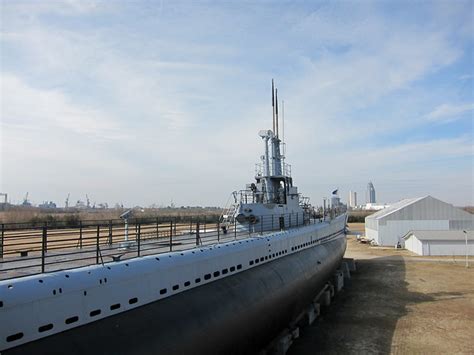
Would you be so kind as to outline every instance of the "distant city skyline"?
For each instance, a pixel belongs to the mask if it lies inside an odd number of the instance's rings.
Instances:
[[[317,206],[338,187],[340,196],[348,197],[349,191],[358,191],[362,201],[368,181],[373,181],[377,191],[377,202],[389,203],[409,197],[430,195],[458,206],[474,205],[473,169],[474,107],[473,78],[474,26],[472,1],[375,2],[367,1],[262,2],[128,1],[1,1],[0,191],[19,203],[28,191],[31,202],[53,201],[61,207],[70,192],[70,204],[89,196],[91,202],[128,206],[175,205],[225,206],[233,190],[245,189],[245,184],[253,182],[254,166],[263,152],[258,130],[272,128],[271,81],[274,77],[280,99],[285,101],[286,162],[292,165],[293,184]]]

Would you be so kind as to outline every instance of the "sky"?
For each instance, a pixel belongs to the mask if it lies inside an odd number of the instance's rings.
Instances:
[[[474,205],[474,2],[470,1],[156,1],[18,1],[0,0],[1,138],[0,191],[8,193],[11,203],[20,203],[27,191],[33,204],[51,200],[62,206],[69,192],[72,204],[89,196],[91,202],[147,206],[186,205],[225,206],[232,191],[242,189],[254,179],[255,166],[264,150],[258,131],[272,127],[271,78],[275,79],[280,100],[284,101],[286,162],[291,164],[294,184],[317,205],[337,187],[343,202],[348,200],[349,190],[358,192],[358,203],[364,203],[367,183],[373,181],[378,202],[390,203],[405,198],[429,195],[459,206]]]

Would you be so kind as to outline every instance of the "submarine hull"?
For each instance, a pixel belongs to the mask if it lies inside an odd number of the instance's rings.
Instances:
[[[238,354],[257,353],[264,347],[304,309],[321,289],[339,266],[346,248],[346,239],[343,230],[337,237],[329,241],[245,271],[146,305],[79,327],[25,344],[5,351],[4,354],[86,354],[92,353],[113,354]]]

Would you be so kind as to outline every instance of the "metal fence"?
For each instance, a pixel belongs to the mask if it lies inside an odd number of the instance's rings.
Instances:
[[[202,218],[195,218],[188,221],[153,219],[132,220],[126,224],[121,219],[98,223],[82,222],[75,228],[60,228],[45,224],[37,227],[2,224],[0,240],[0,280],[96,264],[100,264],[149,255],[183,250],[261,235],[267,232],[291,228],[310,223],[319,223],[320,220],[312,219],[299,213],[279,216],[263,216],[249,224],[222,224],[218,222],[209,222]]]

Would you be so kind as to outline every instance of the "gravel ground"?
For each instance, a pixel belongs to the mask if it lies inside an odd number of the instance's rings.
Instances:
[[[349,235],[346,257],[356,258],[358,270],[352,276],[350,284],[335,298],[330,306],[322,310],[322,314],[312,326],[301,329],[300,338],[294,342],[288,354],[315,354],[319,353],[342,354],[392,353],[397,354],[474,354],[474,259],[470,268],[466,268],[464,258],[458,257],[423,258],[404,250],[397,250],[390,248],[376,248],[356,242],[354,235]],[[350,224],[352,234],[363,234],[363,224]]]

